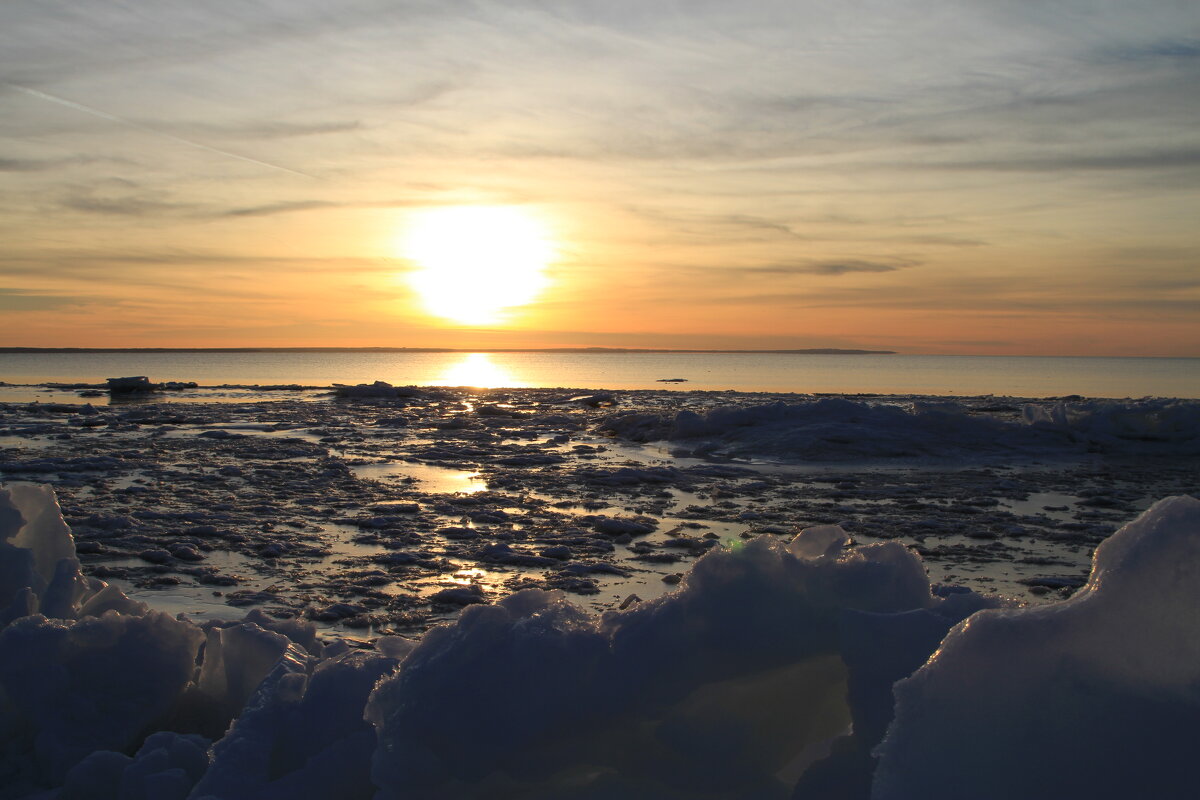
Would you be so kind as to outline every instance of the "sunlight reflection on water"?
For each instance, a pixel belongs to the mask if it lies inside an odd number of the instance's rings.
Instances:
[[[487,485],[480,472],[455,469],[428,464],[407,462],[377,463],[350,467],[357,478],[377,480],[412,478],[419,484],[420,489],[428,493],[469,494],[486,491]]]
[[[511,372],[498,366],[486,353],[470,353],[444,371],[438,379],[432,382],[432,385],[443,386],[466,386],[482,388],[513,387],[524,387],[527,383],[516,379]]]

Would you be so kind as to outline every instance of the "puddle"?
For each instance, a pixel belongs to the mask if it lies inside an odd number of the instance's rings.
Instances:
[[[139,589],[132,586],[127,580],[110,578],[106,581],[116,586],[132,599],[145,603],[155,610],[165,612],[173,616],[181,614],[196,622],[210,620],[239,621],[256,606],[236,607],[225,603],[223,596],[206,597],[195,593],[194,587],[182,586],[169,589]]]
[[[323,542],[331,548],[331,554],[320,558],[318,562],[324,567],[341,569],[339,562],[349,559],[366,558],[388,551],[383,545],[371,542],[357,542],[353,540],[369,535],[369,532],[353,525],[334,523],[325,523],[320,525]]]
[[[616,609],[629,598],[635,595],[642,602],[653,600],[676,589],[678,585],[665,582],[663,576],[679,573],[686,573],[690,568],[690,564],[667,565],[660,571],[642,568],[632,574],[630,578],[613,577],[602,579],[595,575],[600,593],[584,597],[569,595],[571,601],[577,605],[590,606],[598,610],[611,610]]]
[[[471,586],[479,586],[487,595],[508,594],[502,587],[505,581],[521,577],[524,573],[517,570],[491,571],[469,562],[452,562],[456,567],[453,572],[444,573],[434,578],[412,582],[408,588],[415,590],[419,596],[426,598],[444,589],[464,588]]]
[[[247,423],[207,423],[200,426],[184,426],[159,429],[154,435],[164,438],[181,439],[190,439],[212,431],[223,431],[233,434],[268,439],[298,439],[320,444],[326,444],[322,440],[324,435],[313,433],[305,427],[278,429],[269,425],[259,425]]]
[[[386,481],[391,480],[413,480],[422,491],[429,493],[462,494],[472,494],[488,490],[487,483],[480,472],[463,470],[421,463],[407,462],[390,462],[386,463],[351,466],[351,470],[357,478]]]
[[[1073,495],[1051,492],[1031,493],[1025,500],[1017,500],[1009,498],[998,497],[999,507],[1008,510],[1017,515],[1042,516],[1061,521],[1071,521],[1079,498]]]
[[[9,435],[0,435],[0,449],[35,450],[44,450],[49,448],[59,440],[38,437],[36,438],[29,438],[21,436]]]

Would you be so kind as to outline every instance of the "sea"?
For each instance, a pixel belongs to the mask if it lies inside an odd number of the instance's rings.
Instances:
[[[473,386],[484,388],[556,387],[596,390],[662,389],[815,394],[901,394],[941,396],[970,396],[1138,398],[1151,396],[1200,399],[1200,358],[1073,357],[755,353],[568,352],[405,352],[355,351],[313,352],[259,351],[249,352],[179,351],[171,352],[0,353],[0,399],[17,399],[46,384],[102,384],[107,378],[145,375],[155,382],[196,382],[201,388],[312,387],[385,381],[394,385]]]

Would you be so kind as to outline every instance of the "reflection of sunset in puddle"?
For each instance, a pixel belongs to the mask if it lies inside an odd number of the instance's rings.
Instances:
[[[487,353],[471,353],[465,355],[462,360],[454,364],[445,371],[438,380],[433,381],[431,385],[444,386],[466,386],[482,388],[519,387],[526,385],[517,379],[507,370],[494,363]]]
[[[467,563],[460,562],[453,565],[457,568],[452,572],[440,574],[432,582],[426,583],[410,584],[409,589],[415,589],[420,596],[427,597],[445,589],[457,589],[476,586],[487,594],[494,594],[502,591],[503,579],[512,577],[513,573],[492,572]]]
[[[484,580],[491,574],[487,571],[479,568],[469,568],[456,571],[446,578],[444,582],[455,585],[468,586],[474,584],[478,584],[487,589],[491,589],[495,588],[494,584],[489,583]]]
[[[428,493],[463,494],[472,494],[487,490],[487,485],[480,472],[463,470],[420,463],[398,462],[376,464],[356,465],[351,468],[357,478],[378,480],[411,478],[416,480],[420,489]]]

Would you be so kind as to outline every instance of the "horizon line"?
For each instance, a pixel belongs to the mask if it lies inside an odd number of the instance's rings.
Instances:
[[[575,354],[764,354],[827,355],[905,355],[953,357],[1078,358],[1197,359],[1200,355],[1127,355],[1093,354],[961,353],[906,353],[894,350],[845,348],[709,348],[567,347],[469,348],[370,346],[312,346],[172,347],[56,347],[0,346],[0,354],[91,354],[114,353],[144,354],[159,353],[467,353],[552,353]]]
[[[780,349],[660,348],[574,347],[476,348],[364,346],[360,347],[109,347],[32,347],[0,346],[0,353],[159,353],[186,352],[233,353],[282,352],[376,352],[417,353],[518,353],[522,352],[607,353],[661,353],[704,354],[730,353],[737,354],[771,353],[786,354],[838,354],[893,355],[899,352],[891,350],[878,350],[835,348]]]

